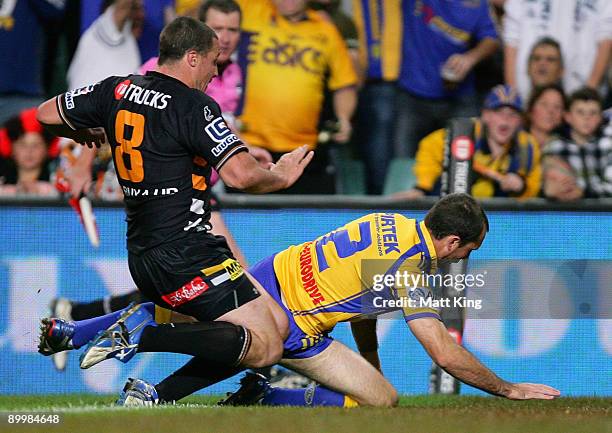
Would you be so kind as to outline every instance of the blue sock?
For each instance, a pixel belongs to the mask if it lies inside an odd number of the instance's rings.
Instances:
[[[98,332],[106,329],[117,321],[124,311],[131,307],[131,306],[126,307],[126,308],[101,316],[90,319],[72,322],[75,324],[75,332],[72,338],[72,344],[76,350],[86,344],[98,334]],[[142,305],[154,316],[154,304],[150,302]]]
[[[275,406],[331,406],[344,407],[346,397],[342,394],[321,386],[310,386],[304,389],[296,389],[270,388],[263,399],[261,404]]]

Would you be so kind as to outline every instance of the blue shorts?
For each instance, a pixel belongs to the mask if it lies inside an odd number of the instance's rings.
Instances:
[[[287,316],[289,323],[289,334],[284,343],[284,349],[283,358],[294,359],[298,359],[309,358],[320,353],[330,345],[333,339],[326,334],[322,334],[313,336],[307,334],[297,326],[292,314],[283,303],[281,299],[280,289],[278,281],[276,277],[273,264],[274,256],[270,256],[249,269],[249,273],[254,277],[273,298],[284,311]]]

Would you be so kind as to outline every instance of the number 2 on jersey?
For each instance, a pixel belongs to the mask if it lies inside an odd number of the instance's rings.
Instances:
[[[356,253],[365,249],[371,245],[372,239],[370,229],[370,223],[367,221],[359,223],[359,227],[360,241],[355,241],[351,240],[348,231],[345,229],[336,231],[324,236],[317,241],[315,245],[315,249],[320,273],[330,267],[329,266],[323,250],[323,246],[330,242],[334,245],[338,258],[344,258],[349,257]]]
[[[142,143],[144,136],[145,117],[141,114],[135,113],[125,110],[121,110],[116,114],[115,129],[115,138],[118,145],[115,149],[115,162],[118,174],[122,179],[137,183],[142,182],[144,178],[143,161],[141,152],[137,149]],[[130,139],[125,138],[126,129],[126,125],[131,127],[132,130]],[[130,168],[128,169],[125,164],[124,155],[128,155]]]

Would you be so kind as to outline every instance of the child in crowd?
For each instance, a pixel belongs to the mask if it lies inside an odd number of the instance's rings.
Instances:
[[[596,90],[584,87],[570,94],[567,110],[564,114],[564,118],[569,127],[569,131],[567,135],[552,141],[546,146],[544,153],[545,159],[544,192],[547,197],[563,201],[569,201],[583,198],[612,197],[612,125],[608,124],[605,128],[601,128],[603,119],[601,97]]]

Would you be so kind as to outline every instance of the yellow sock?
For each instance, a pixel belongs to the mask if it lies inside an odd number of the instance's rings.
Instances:
[[[155,319],[156,323],[160,324],[167,323],[171,323],[172,311],[164,308],[157,305],[155,305]]]
[[[348,396],[345,395],[344,398],[344,408],[351,408],[359,406],[359,404],[354,400]]]

